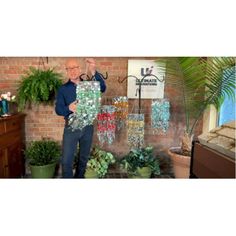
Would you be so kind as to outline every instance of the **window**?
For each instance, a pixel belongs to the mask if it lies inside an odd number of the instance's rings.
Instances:
[[[231,99],[229,99],[226,95],[226,97],[220,109],[218,116],[218,124],[219,126],[223,124],[227,123],[231,121],[236,120],[235,114],[236,106],[236,102]],[[236,93],[236,88],[235,90],[235,95]]]

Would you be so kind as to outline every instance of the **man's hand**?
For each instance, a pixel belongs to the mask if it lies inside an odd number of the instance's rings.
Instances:
[[[69,106],[69,110],[73,112],[73,113],[76,112],[76,109],[78,101],[76,101],[72,102]]]
[[[94,59],[92,58],[86,58],[85,63],[86,61],[86,66],[93,76],[94,74],[95,76],[96,68],[96,63]]]

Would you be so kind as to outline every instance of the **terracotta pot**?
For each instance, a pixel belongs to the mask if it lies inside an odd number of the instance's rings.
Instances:
[[[168,150],[168,153],[171,158],[173,166],[175,177],[176,178],[189,178],[190,172],[190,156],[185,156],[177,153],[181,152],[180,151],[180,147],[173,147]]]

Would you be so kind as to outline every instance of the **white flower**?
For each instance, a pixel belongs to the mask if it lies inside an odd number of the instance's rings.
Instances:
[[[8,93],[1,94],[0,98],[0,102],[2,100],[6,100],[10,102],[11,101],[15,101],[16,97],[17,96],[12,96],[11,98],[11,92],[6,92]]]
[[[4,99],[7,99],[8,98],[7,94],[3,94],[0,96]]]

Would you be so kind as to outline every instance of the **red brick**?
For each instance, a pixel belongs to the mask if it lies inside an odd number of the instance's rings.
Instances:
[[[108,61],[104,62],[100,62],[100,65],[103,66],[112,66],[112,62],[106,62]]]
[[[0,83],[0,89],[9,89],[10,87],[9,83]]]
[[[30,109],[25,109],[26,117],[26,141],[39,140],[43,137],[50,137],[61,142],[64,126],[64,118],[55,114],[54,106],[41,106],[34,106]],[[184,127],[184,119],[181,99],[177,99],[180,93],[174,88],[167,84],[165,88],[165,97],[175,98],[175,102],[171,100],[171,115],[170,128],[166,135],[152,135],[154,134],[145,135],[146,138],[145,142],[154,145],[154,147],[167,147],[179,144],[179,136],[182,135]],[[21,76],[28,70],[30,66],[38,67],[39,57],[0,57],[0,92],[10,91],[14,92],[17,90]],[[109,77],[106,82],[107,84],[107,90],[102,96],[106,96],[110,99],[115,96],[125,96],[127,93],[127,80],[123,84],[118,83],[118,77],[124,78],[127,74],[128,64],[128,58],[124,57],[115,58],[105,57],[107,58],[97,57],[97,66],[99,71],[104,74],[107,70]],[[122,155],[129,150],[127,143],[127,130],[123,129],[117,136],[117,139],[112,146],[106,145],[103,147],[111,150],[120,155]],[[55,67],[58,71],[63,72],[64,76],[64,82],[68,81],[65,75],[64,64],[67,58],[63,57],[49,57],[49,63],[46,67],[51,66]],[[142,101],[142,108],[144,103],[148,108],[147,110],[150,114],[150,103]],[[85,70],[84,63],[84,58],[79,58],[83,71]],[[98,143],[96,132],[94,134],[94,143]],[[202,120],[197,127],[198,132],[201,130]],[[150,123],[150,115],[146,114],[147,119]],[[150,128],[145,131],[151,132]],[[135,104],[130,101],[131,106]]]

